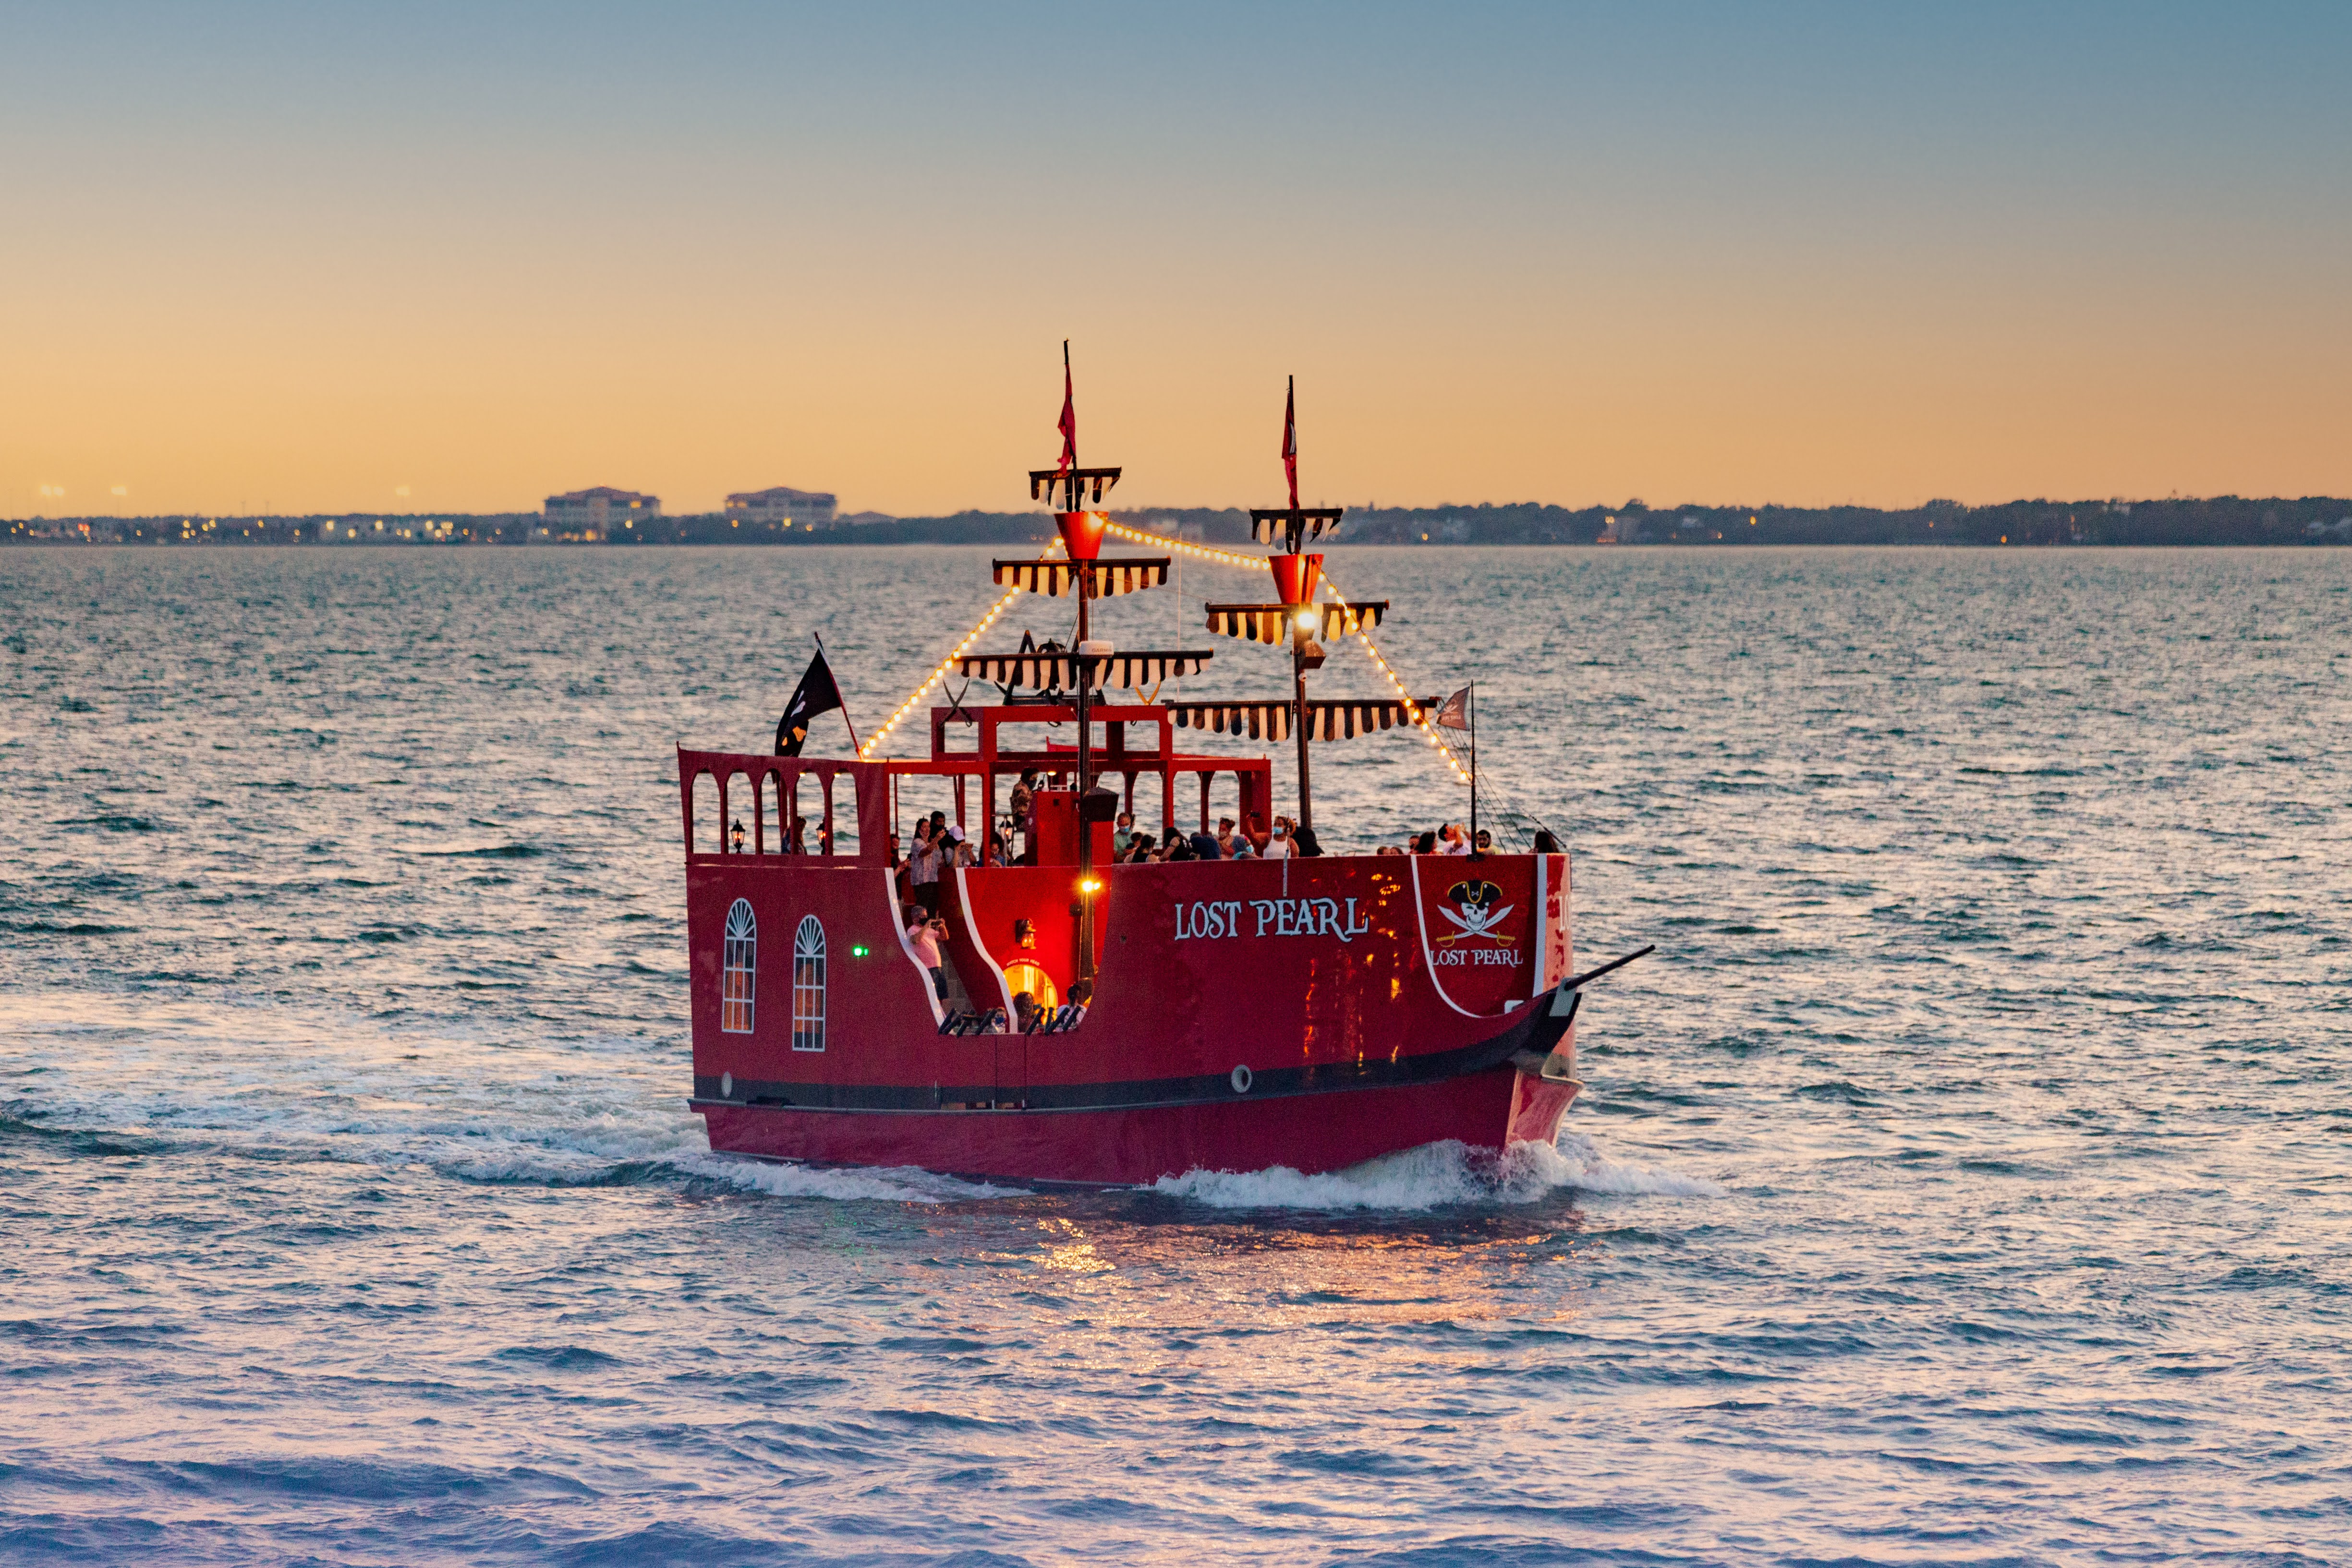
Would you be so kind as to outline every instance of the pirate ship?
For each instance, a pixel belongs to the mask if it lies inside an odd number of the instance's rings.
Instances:
[[[1577,1092],[1573,1025],[1588,975],[1573,974],[1570,862],[1563,853],[1402,856],[1352,853],[1113,864],[1113,821],[1144,787],[1162,839],[1177,831],[1180,785],[1196,782],[1205,831],[1213,786],[1229,776],[1243,824],[1273,821],[1273,760],[1181,750],[1181,730],[1295,741],[1297,821],[1312,829],[1312,747],[1385,732],[1415,731],[1467,782],[1432,722],[1432,703],[1411,697],[1371,639],[1390,606],[1341,599],[1307,548],[1339,527],[1343,511],[1298,506],[1295,420],[1286,407],[1283,449],[1290,504],[1252,514],[1264,558],[1213,550],[1115,524],[1099,507],[1122,469],[1079,465],[1066,350],[1061,461],[1029,476],[1032,497],[1054,507],[1059,538],[1040,558],[992,562],[1002,598],[853,759],[802,757],[810,716],[839,702],[821,658],[793,699],[772,755],[679,750],[691,971],[693,1096],[715,1150],[823,1163],[898,1166],[1032,1181],[1134,1183],[1195,1169],[1325,1171],[1440,1139],[1488,1147],[1551,1140]],[[1289,650],[1290,692],[1264,699],[1161,695],[1212,666],[1213,647],[1121,648],[1093,635],[1096,601],[1166,586],[1174,552],[1271,573],[1270,598],[1206,605],[1206,632]],[[984,841],[1018,795],[1017,862],[942,871],[939,976],[919,956],[894,870],[892,822],[902,788],[926,779],[950,791],[958,825]],[[971,651],[1021,595],[1070,598],[1076,623],[1072,644]],[[1311,699],[1307,683],[1331,642],[1358,638],[1394,689],[1387,699]],[[930,706],[928,758],[874,755],[950,673],[994,685],[1000,701]],[[1170,553],[1105,556],[1110,535]]]

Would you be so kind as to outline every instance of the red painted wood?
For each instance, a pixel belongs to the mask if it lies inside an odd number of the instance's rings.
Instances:
[[[804,1090],[1013,1101],[1049,1089],[1339,1068],[1346,1072],[1474,1048],[1525,1023],[1531,999],[1570,969],[1567,857],[1521,856],[1343,856],[1101,867],[1095,1005],[1076,1029],[1054,1036],[940,1036],[929,981],[900,944],[895,888],[879,855],[891,764],[845,764],[862,818],[859,855],[688,854],[687,873],[694,1070],[706,1097],[723,1075],[791,1094]],[[1574,1092],[1546,1084],[1522,1091],[1507,1066],[1436,1082],[1111,1111],[822,1111],[701,1102],[715,1148],[826,1161],[918,1165],[1035,1179],[1139,1180],[1189,1167],[1324,1169],[1440,1137],[1494,1147],[1513,1137],[1549,1138]],[[945,952],[976,1008],[1005,1006],[996,967],[1015,957],[1014,921],[1036,924],[1035,958],[1064,990],[1076,977],[1073,904],[1082,895],[1073,866],[950,871],[941,887],[950,931]],[[792,950],[796,927],[813,915],[824,929],[827,960],[826,1044],[821,1052],[792,1049]],[[736,899],[750,903],[759,929],[752,1030],[732,1035],[719,1029],[723,930]],[[681,754],[681,784],[737,759]]]
[[[1280,1165],[1311,1174],[1343,1168],[1381,1155],[1450,1138],[1489,1149],[1503,1143],[1518,1072],[1505,1067],[1431,1085],[1314,1096],[1265,1099],[1139,1111],[1087,1112],[1015,1111],[868,1113],[786,1110],[700,1103],[714,1149],[824,1164],[919,1166],[936,1171],[1015,1180],[1139,1184],[1195,1169],[1252,1171]]]

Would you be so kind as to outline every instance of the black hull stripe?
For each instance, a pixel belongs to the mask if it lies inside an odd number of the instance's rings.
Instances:
[[[1018,1100],[1030,1110],[1093,1111],[1150,1109],[1253,1099],[1303,1096],[1433,1082],[1494,1069],[1525,1050],[1546,1055],[1565,1033],[1570,1020],[1551,1018],[1548,994],[1524,1009],[1517,1021],[1497,1037],[1449,1051],[1284,1069],[1256,1069],[1247,1092],[1237,1092],[1226,1074],[1109,1082],[1033,1083],[1024,1088],[986,1083],[921,1085],[849,1085],[735,1079],[732,1095],[721,1095],[719,1076],[696,1074],[693,1099],[698,1103],[841,1112],[928,1112],[976,1102]],[[1004,1036],[966,1036],[975,1046],[1009,1038]]]

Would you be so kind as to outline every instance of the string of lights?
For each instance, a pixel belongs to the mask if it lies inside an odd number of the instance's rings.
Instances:
[[[1367,653],[1405,706],[1408,715],[1430,746],[1440,753],[1460,784],[1468,785],[1472,777],[1404,685],[1361,622],[1355,632]],[[1250,570],[1264,570],[1265,558],[1195,546],[1112,522],[1107,531],[1135,542],[1148,544],[1220,564]],[[1344,608],[1349,602],[1326,573],[1322,580],[1335,601]]]
[[[981,637],[1024,591],[1018,586],[1009,589],[955,644],[951,651],[879,728],[870,734],[858,751],[859,761],[868,760],[899,723],[907,717],[929,691],[944,678],[965,651]],[[1049,559],[1062,548],[1058,538],[1049,545],[1046,554]]]

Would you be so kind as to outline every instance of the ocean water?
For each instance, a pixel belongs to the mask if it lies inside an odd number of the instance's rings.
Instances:
[[[2352,552],[1427,551],[1339,549],[1329,566],[1349,595],[1397,601],[1383,643],[1419,693],[1479,679],[1486,777],[1571,847],[1581,952],[1661,951],[1594,989],[1580,1030],[1589,1092],[1553,1152],[1426,1148],[1340,1175],[1192,1172],[1139,1190],[1033,1191],[913,1170],[832,1172],[714,1157],[682,1102],[688,1078],[673,744],[760,749],[818,631],[868,729],[992,600],[982,550],[0,553],[0,1562],[12,1563],[2319,1563],[2352,1558]],[[1393,735],[1319,751],[1318,817],[1334,847],[1366,847],[1465,811],[1425,746]],[[1255,593],[1246,576],[1191,563],[1181,589],[1107,607],[1112,636],[1164,645],[1202,600]],[[1229,642],[1202,692],[1276,691],[1275,654]],[[1001,631],[1067,632],[1055,601],[1016,606]],[[1352,651],[1318,689],[1382,689]]]

